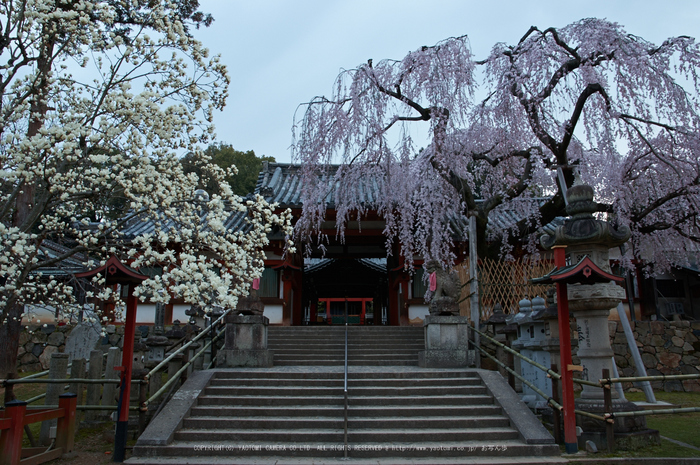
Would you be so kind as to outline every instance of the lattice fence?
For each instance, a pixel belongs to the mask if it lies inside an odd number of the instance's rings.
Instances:
[[[509,314],[516,313],[518,309],[518,302],[524,298],[531,299],[537,296],[547,299],[547,290],[552,286],[544,285],[533,285],[529,283],[529,279],[543,276],[553,268],[553,263],[544,260],[538,261],[528,259],[511,261],[502,261],[486,259],[480,262],[478,270],[481,321],[485,321],[492,315],[494,306],[498,303],[502,306],[504,313]],[[470,292],[469,279],[469,269],[468,260],[456,268],[463,286],[460,301],[460,314],[464,316],[470,316],[470,307],[469,296]]]

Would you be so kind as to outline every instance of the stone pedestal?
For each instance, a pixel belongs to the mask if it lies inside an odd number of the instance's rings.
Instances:
[[[593,285],[570,285],[568,290],[569,307],[576,320],[578,339],[578,349],[577,353],[583,367],[582,379],[596,381],[602,377],[602,370],[607,369],[612,373],[612,358],[614,354],[610,344],[608,318],[611,309],[615,306],[626,296],[623,288],[612,283],[601,283]],[[593,399],[603,401],[603,389],[590,386],[584,384],[580,399]],[[612,390],[613,399],[618,398],[617,391]]]
[[[463,316],[440,316],[430,315],[425,318],[424,325],[426,350],[419,352],[419,366],[426,368],[455,368],[473,365],[473,360],[469,360],[468,354],[469,328],[468,318]]]
[[[267,348],[267,327],[269,323],[268,318],[261,315],[227,315],[226,319],[225,340],[224,348],[219,355],[222,359],[222,367],[272,367],[273,352]]]

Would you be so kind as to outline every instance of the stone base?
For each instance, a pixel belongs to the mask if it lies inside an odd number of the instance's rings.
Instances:
[[[626,433],[614,433],[615,445],[615,450],[623,450],[630,451],[640,449],[652,444],[660,444],[660,438],[659,431],[650,429],[646,430]],[[586,442],[590,440],[594,443],[599,451],[604,452],[607,450],[607,437],[605,432],[583,432],[578,438],[578,443],[579,449],[586,450]]]
[[[468,356],[469,342],[469,326],[467,317],[459,316],[442,316],[428,315],[424,320],[425,346],[426,350],[419,352],[419,366],[426,368],[453,368],[466,367],[470,365],[470,360]]]
[[[470,358],[468,355],[466,350],[426,350],[419,352],[419,360],[418,365],[423,368],[461,368],[470,366]]]
[[[256,315],[233,315],[229,314],[226,318],[225,339],[225,350],[267,350],[267,328],[269,321],[267,317]]]
[[[634,433],[640,431],[647,431],[646,421],[646,417],[642,416],[634,417],[615,417],[614,428],[615,435],[620,434]],[[602,416],[606,413],[603,400],[583,399],[578,398],[575,402],[575,409],[584,411]],[[605,434],[606,426],[603,422],[592,418],[580,415],[576,415],[576,424],[582,428],[584,432],[600,432]],[[635,404],[624,399],[613,399],[612,406],[613,413],[627,411],[639,411],[644,409]]]
[[[268,368],[273,366],[273,351],[267,349],[261,350],[231,350],[225,349],[220,351],[218,356],[221,360],[221,364],[217,365],[229,368],[238,367],[263,368]]]

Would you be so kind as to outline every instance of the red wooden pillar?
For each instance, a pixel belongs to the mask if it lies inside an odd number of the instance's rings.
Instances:
[[[174,304],[170,303],[169,303],[165,305],[164,321],[164,325],[172,325],[172,321],[174,308]]]
[[[392,326],[399,326],[399,280],[394,276],[390,276],[389,283],[389,302],[387,320],[388,318],[388,324]]]
[[[283,286],[283,325],[288,326],[293,325],[293,313],[294,307],[292,281],[292,270],[288,269],[283,269],[281,275]]]
[[[572,358],[570,331],[570,325],[567,290],[567,283],[557,282],[556,286],[558,310],[558,317],[562,383],[562,398],[564,425],[564,440],[567,453],[576,453],[578,449],[576,430],[575,405],[573,385]],[[565,247],[554,246],[555,265],[559,268],[566,266]]]
[[[313,297],[310,303],[310,315],[309,319],[310,319],[309,323],[314,325],[317,321],[317,307],[318,301],[315,299]]]
[[[24,428],[24,419],[27,403],[23,401],[16,400],[5,403],[5,413],[4,418],[10,420],[10,428],[2,430],[0,437],[0,465],[18,465],[21,459],[23,434]]]
[[[118,419],[115,432],[115,452],[113,458],[115,462],[122,462],[125,457],[129,414],[130,394],[132,375],[133,353],[135,338],[135,331],[137,300],[133,293],[134,284],[128,284],[128,296],[126,302],[127,309],[126,314],[125,329],[123,341],[123,351],[122,366],[114,368],[120,370],[122,375],[121,377],[119,402]]]
[[[59,396],[59,408],[64,410],[63,416],[59,418],[57,422],[56,439],[56,447],[63,448],[63,454],[71,453],[73,451],[75,430],[77,398],[77,394],[73,393],[66,393]]]
[[[301,325],[303,321],[302,287],[301,270],[292,269],[292,298],[293,302],[292,321],[292,325]]]
[[[400,305],[399,309],[400,313],[400,318],[399,323],[401,326],[405,326],[409,325],[408,308],[408,287],[410,282],[410,278],[405,272],[401,272],[400,279],[401,286],[400,299]]]

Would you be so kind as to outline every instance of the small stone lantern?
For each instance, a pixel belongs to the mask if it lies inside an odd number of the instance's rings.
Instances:
[[[159,363],[163,361],[165,357],[165,349],[169,344],[169,340],[166,336],[151,335],[144,341],[148,349],[146,360],[146,366],[150,368],[155,367]]]

